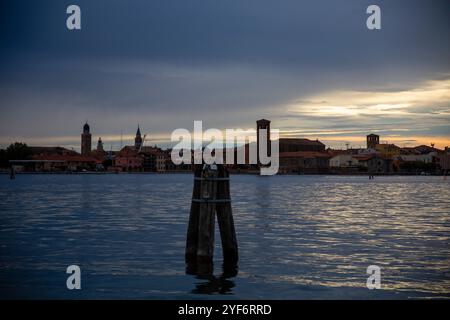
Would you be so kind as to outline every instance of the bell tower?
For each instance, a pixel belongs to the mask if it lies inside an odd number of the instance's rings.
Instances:
[[[97,151],[104,152],[103,142],[102,141],[101,137],[99,137],[97,145]]]
[[[256,132],[257,136],[257,163],[260,164],[259,152],[260,142],[260,138],[259,136],[260,130],[266,130],[267,138],[267,155],[269,156],[271,155],[270,132],[270,121],[265,119],[261,119],[256,122],[257,124],[257,128]]]
[[[138,127],[135,138],[135,148],[136,150],[140,150],[140,149],[142,145],[142,138],[139,125],[138,126]]]
[[[86,122],[83,127],[83,132],[81,135],[81,153],[82,155],[86,155],[90,153],[91,151],[91,143],[92,139],[90,131],[90,128],[87,122]]]
[[[367,148],[370,149],[375,149],[376,145],[379,144],[379,135],[373,134],[369,134],[371,135],[367,135],[366,140],[367,138]]]

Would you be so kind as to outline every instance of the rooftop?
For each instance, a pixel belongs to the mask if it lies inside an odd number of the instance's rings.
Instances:
[[[280,138],[279,141],[280,144],[284,143],[285,144],[293,144],[312,145],[317,145],[324,146],[324,144],[318,140],[312,140],[304,138]]]
[[[305,151],[297,151],[295,152],[283,152],[279,154],[280,159],[281,158],[319,158],[317,157],[326,158],[331,158],[331,156],[329,153],[325,152]]]

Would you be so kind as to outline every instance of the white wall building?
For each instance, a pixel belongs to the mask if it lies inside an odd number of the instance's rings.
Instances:
[[[434,158],[438,157],[437,156],[437,152],[431,152],[427,154],[411,155],[400,155],[401,160],[408,162],[416,162],[433,163]]]
[[[330,167],[335,168],[342,167],[357,166],[358,164],[358,160],[353,157],[353,155],[347,154],[340,154],[330,159]]]

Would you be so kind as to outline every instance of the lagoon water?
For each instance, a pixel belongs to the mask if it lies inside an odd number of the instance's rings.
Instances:
[[[240,258],[238,274],[230,278],[222,276],[220,238],[216,232],[215,276],[201,278],[186,274],[184,259],[185,238],[194,176],[187,174],[137,174],[105,175],[84,174],[80,175],[18,175],[12,182],[7,175],[0,175],[0,298],[102,299],[107,298],[158,299],[341,299],[450,298],[450,181],[437,177],[400,176],[368,178],[356,176],[281,176],[265,177],[246,175],[232,175],[231,180],[232,205],[239,245]],[[81,266],[81,290],[67,290],[66,285],[66,267],[74,264]],[[381,266],[381,290],[366,289],[366,270],[369,265]]]

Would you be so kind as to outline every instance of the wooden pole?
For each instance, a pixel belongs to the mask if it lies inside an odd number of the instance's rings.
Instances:
[[[186,251],[185,258],[186,262],[191,263],[195,261],[197,256],[198,232],[199,216],[200,206],[200,202],[192,201],[191,205],[187,236],[186,247]],[[195,167],[194,174],[194,185],[192,199],[200,199],[200,187],[201,179],[200,181],[202,170],[202,166],[199,165]]]
[[[217,167],[205,166],[202,172],[200,190],[200,207],[198,217],[198,236],[197,259],[199,263],[207,263],[212,262],[214,249],[215,218],[216,204],[215,202],[217,194],[217,183],[216,179],[218,175]]]
[[[196,168],[194,172],[194,187],[187,235],[185,259],[188,264],[188,273],[196,273],[195,269],[205,274],[205,270],[212,270],[212,264],[214,249],[215,213],[217,212],[218,221],[222,243],[222,247],[224,260],[224,265],[236,265],[238,260],[238,248],[232,213],[229,183],[229,175],[227,169],[222,165],[203,165]],[[207,268],[202,266],[211,266]]]
[[[232,265],[237,263],[238,259],[238,248],[233,218],[232,213],[229,180],[225,180],[218,184],[218,199],[230,199],[230,201],[222,203],[217,205],[217,216],[220,232],[222,242],[222,246],[224,261],[224,263],[230,264]],[[219,169],[219,177],[226,179],[229,179],[229,174],[225,167],[221,166]]]

